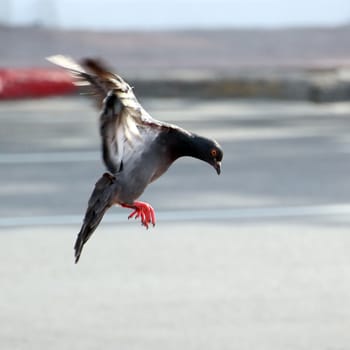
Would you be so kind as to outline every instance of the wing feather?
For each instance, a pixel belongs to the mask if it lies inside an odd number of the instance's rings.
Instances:
[[[108,170],[114,173],[120,169],[126,153],[128,154],[128,159],[133,149],[139,148],[143,138],[146,138],[145,128],[161,124],[150,116],[143,108],[136,98],[132,88],[123,78],[116,74],[111,72],[107,66],[99,60],[95,59],[84,59],[80,65],[69,57],[61,55],[57,55],[46,58],[51,62],[69,71],[77,81],[80,84],[92,85],[95,89],[96,93],[99,98],[102,109],[100,116],[100,122],[103,152],[103,159]]]
[[[77,81],[75,82],[79,85],[92,85],[96,90],[96,92],[99,96],[101,104],[103,100],[110,91],[114,92],[122,105],[126,108],[130,114],[130,116],[134,118],[136,123],[150,123],[155,121],[141,106],[136,97],[131,86],[120,76],[114,73],[111,73],[104,63],[96,59],[86,59],[82,61],[82,64],[79,64],[70,57],[62,55],[55,55],[46,58],[48,61],[70,71],[73,76]]]

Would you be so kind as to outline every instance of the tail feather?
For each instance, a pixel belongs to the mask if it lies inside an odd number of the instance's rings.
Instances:
[[[83,247],[88,240],[96,229],[103,217],[105,213],[113,204],[113,197],[115,189],[114,186],[116,178],[106,172],[97,182],[89,200],[88,206],[80,232],[79,232],[74,246],[75,254],[75,262],[76,264],[79,260]]]

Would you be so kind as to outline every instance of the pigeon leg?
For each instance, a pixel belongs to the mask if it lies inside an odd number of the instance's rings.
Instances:
[[[147,203],[138,201],[135,201],[132,205],[126,204],[121,204],[122,207],[130,208],[135,210],[129,215],[128,219],[135,217],[135,219],[139,218],[140,217],[142,225],[146,227],[148,230],[149,224],[152,224],[154,227],[156,222],[155,216],[155,212],[151,205]]]

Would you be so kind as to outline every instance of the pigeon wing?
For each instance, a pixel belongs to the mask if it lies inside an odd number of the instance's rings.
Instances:
[[[48,57],[49,61],[70,71],[79,85],[84,84],[91,85],[94,89],[96,94],[101,101],[102,109],[100,116],[100,132],[102,140],[102,150],[104,162],[107,168],[111,173],[115,173],[121,170],[123,162],[125,148],[132,149],[134,144],[138,143],[149,127],[162,125],[147,113],[138,101],[130,85],[121,77],[115,73],[111,73],[104,63],[96,59],[87,59],[83,60],[81,65],[69,57],[61,55]]]
[[[95,92],[102,102],[110,91],[113,91],[118,98],[123,107],[127,109],[128,114],[138,123],[151,123],[156,121],[142,108],[134,93],[132,88],[122,77],[117,74],[110,72],[109,68],[100,60],[87,58],[83,60],[81,65],[68,56],[60,55],[56,55],[46,58],[51,62],[69,71],[75,79],[76,85],[90,85],[94,88]]]

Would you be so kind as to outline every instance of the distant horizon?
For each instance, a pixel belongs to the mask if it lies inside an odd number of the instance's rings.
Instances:
[[[345,23],[335,24],[322,24],[281,26],[273,26],[269,27],[265,26],[257,26],[253,27],[243,26],[239,27],[235,26],[230,27],[226,26],[220,27],[188,27],[156,28],[145,28],[147,29],[139,28],[105,28],[65,27],[51,27],[43,25],[39,23],[25,24],[17,24],[13,25],[0,23],[0,28],[25,29],[24,28],[50,30],[66,31],[79,32],[127,32],[174,32],[209,31],[215,32],[224,31],[276,31],[318,29],[333,29],[350,27],[350,22]]]

